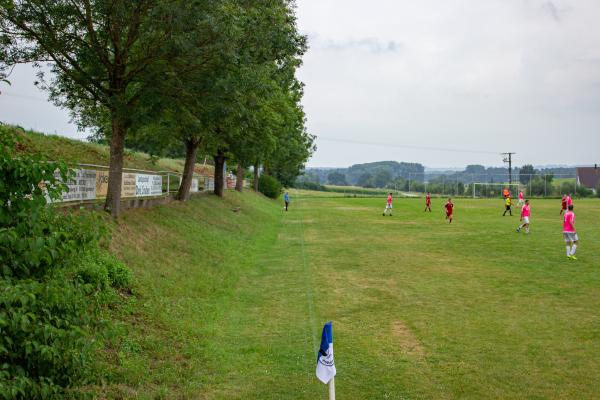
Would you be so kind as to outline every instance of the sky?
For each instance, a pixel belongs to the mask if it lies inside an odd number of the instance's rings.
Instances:
[[[310,46],[298,75],[306,86],[304,104],[309,132],[317,136],[317,150],[309,162],[309,167],[344,167],[357,163],[387,160],[419,162],[429,167],[462,167],[468,164],[501,165],[503,152],[516,152],[514,164],[600,164],[600,25],[600,0],[381,0],[370,2],[362,0],[297,0],[298,28],[308,37]],[[19,66],[11,77],[12,87],[0,86],[0,120],[47,132],[83,139],[88,135],[69,122],[69,114],[46,101],[46,94],[34,87],[35,74],[30,66]]]

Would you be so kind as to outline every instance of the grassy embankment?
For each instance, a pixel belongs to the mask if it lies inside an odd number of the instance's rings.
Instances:
[[[24,153],[37,154],[49,161],[60,161],[72,164],[82,163],[108,166],[109,158],[109,150],[108,146],[71,139],[56,135],[48,135],[15,127],[8,127],[18,136],[19,144],[19,151]],[[166,158],[158,159],[154,159],[147,154],[127,150],[124,159],[124,167],[128,168],[155,171],[166,171],[181,172],[183,169],[183,160],[170,159]]]

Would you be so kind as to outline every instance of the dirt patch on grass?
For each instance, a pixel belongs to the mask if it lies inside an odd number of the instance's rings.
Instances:
[[[424,348],[409,328],[401,321],[397,320],[392,322],[391,327],[391,332],[393,337],[395,337],[399,344],[402,352],[403,353],[413,357],[423,357],[425,353]]]

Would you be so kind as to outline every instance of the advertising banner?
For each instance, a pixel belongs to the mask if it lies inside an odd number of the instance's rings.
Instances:
[[[136,174],[132,173],[122,173],[122,182],[121,195],[123,198],[134,197],[136,196]]]
[[[75,169],[74,171],[75,175],[66,183],[70,191],[63,193],[62,200],[66,202],[71,201],[92,200],[96,198],[96,170]]]
[[[106,197],[108,188],[109,171],[96,171],[96,197],[98,198],[102,198]]]
[[[162,176],[158,175],[152,175],[136,174],[136,197],[153,196],[158,196],[162,195]]]
[[[205,191],[214,191],[214,178],[207,177],[206,179],[205,177],[205,187],[204,185]]]

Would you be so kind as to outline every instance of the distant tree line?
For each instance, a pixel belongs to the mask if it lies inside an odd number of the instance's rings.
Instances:
[[[347,186],[358,186],[366,188],[391,189],[395,190],[450,195],[471,195],[473,188],[473,183],[485,183],[500,184],[508,182],[509,178],[508,168],[488,167],[480,165],[468,165],[464,171],[446,171],[426,172],[422,164],[401,163],[389,161],[355,165],[349,168],[341,169],[323,169],[313,168],[309,169],[297,179],[296,186],[308,189],[319,190],[327,189],[322,185]],[[559,184],[555,183],[555,174],[564,177],[575,178],[575,169],[564,167],[537,169],[529,163],[513,170],[513,183],[520,183],[530,196],[556,196],[562,193],[576,193],[581,196],[587,196],[592,194],[592,190],[576,185],[574,179],[564,181]],[[478,195],[489,196],[499,195],[500,191],[498,185],[480,185],[477,190]]]
[[[109,184],[105,209],[117,217],[120,207],[124,148],[128,146],[157,155],[184,156],[186,161],[178,198],[185,201],[189,196],[194,165],[199,155],[210,155],[215,166],[215,194],[223,196],[224,183],[223,166],[228,159],[237,165],[238,176],[243,177],[247,168],[253,166],[257,174],[260,169],[287,185],[293,183],[314,150],[314,137],[306,132],[304,112],[301,105],[303,86],[296,78],[295,73],[306,50],[306,38],[297,31],[294,0],[201,0],[193,1],[171,0],[60,0],[52,1],[25,0],[21,1],[0,1],[0,79],[5,80],[9,71],[19,63],[48,64],[52,73],[49,77],[40,68],[36,84],[47,91],[54,103],[69,110],[80,127],[95,129],[95,140],[105,140],[110,146]]]

